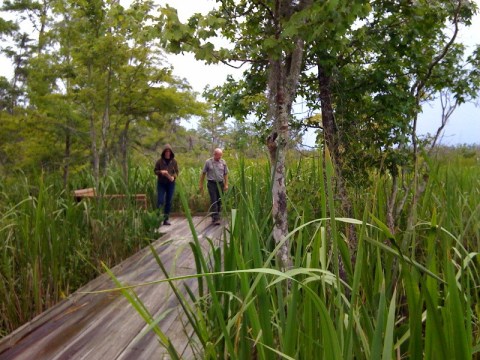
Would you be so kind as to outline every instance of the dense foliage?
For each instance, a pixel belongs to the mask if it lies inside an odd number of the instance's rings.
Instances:
[[[196,336],[191,338],[190,346],[199,359],[391,359],[395,358],[442,359],[470,359],[478,356],[480,349],[479,295],[480,273],[480,229],[478,219],[480,196],[478,148],[448,150],[431,162],[432,170],[427,187],[417,208],[418,221],[410,228],[407,216],[402,216],[397,234],[392,234],[386,224],[386,202],[392,183],[390,177],[380,174],[372,174],[372,187],[351,189],[355,218],[336,217],[341,207],[333,190],[331,161],[327,161],[325,174],[320,154],[313,153],[303,156],[298,153],[290,154],[287,182],[289,197],[290,250],[294,266],[281,272],[275,257],[279,247],[273,240],[271,229],[271,180],[268,163],[251,165],[249,161],[241,160],[232,167],[232,183],[235,189],[226,196],[225,216],[229,217],[228,234],[220,250],[212,247],[210,255],[203,257],[199,247],[195,251],[199,290],[192,309],[190,299],[178,298],[183,301]],[[159,342],[169,349],[172,359],[179,356],[158,327]],[[353,251],[347,246],[352,236],[350,224],[358,237],[358,247]],[[188,214],[190,191],[181,191],[181,199]],[[345,263],[346,276],[342,277],[339,258]],[[157,319],[152,317],[148,320],[154,327]],[[326,188],[322,186],[324,176],[328,178]]]
[[[63,169],[65,185],[71,171],[77,171],[87,167],[92,168],[96,183],[114,162],[123,168],[124,180],[128,179],[128,162],[132,157],[132,150],[138,157],[148,150],[153,151],[174,132],[180,120],[205,114],[205,105],[197,101],[194,93],[186,81],[173,76],[171,67],[163,58],[158,36],[152,23],[152,13],[156,7],[149,1],[138,1],[125,8],[117,2],[91,1],[84,2],[66,1],[41,1],[37,2],[5,1],[2,10],[12,13],[22,26],[9,31],[11,42],[5,42],[1,50],[12,59],[14,73],[11,81],[3,78],[0,83],[4,101],[0,110],[0,120],[2,124],[0,153],[2,171],[37,168],[39,163],[44,170]],[[25,15],[28,15],[33,31],[25,32]]]
[[[446,93],[455,102],[452,108],[477,97],[480,84],[479,49],[467,54],[457,37],[462,26],[468,26],[477,10],[475,2],[462,0],[398,1],[375,0],[217,1],[218,7],[207,15],[195,14],[183,25],[173,7],[158,7],[150,0],[136,0],[127,7],[111,0],[6,0],[0,10],[14,14],[15,21],[0,20],[1,51],[10,58],[14,70],[11,79],[0,78],[0,333],[7,333],[67,295],[97,274],[101,261],[111,266],[150,242],[158,220],[154,212],[140,213],[130,206],[121,212],[112,211],[103,200],[74,202],[70,189],[96,187],[99,193],[147,193],[152,211],[155,195],[152,167],[162,143],[172,143],[181,167],[175,211],[205,210],[208,200],[196,192],[201,162],[216,145],[228,148],[232,188],[225,198],[225,214],[230,220],[228,236],[222,249],[212,249],[212,264],[196,252],[200,290],[190,317],[197,335],[192,346],[199,358],[266,359],[282,358],[369,359],[391,358],[468,359],[480,353],[479,270],[479,154],[477,148],[431,150],[437,139],[420,139],[415,129],[422,104]],[[204,96],[211,104],[201,103],[186,81],[175,77],[163,57],[164,49],[178,53],[188,51],[208,63],[235,61],[250,64],[239,82],[229,78],[224,86],[206,90]],[[297,152],[291,141],[304,126],[318,127],[318,150]],[[311,116],[298,119],[293,115],[297,94],[306,102]],[[267,137],[269,160],[252,136],[258,131]],[[211,40],[222,36],[232,46],[215,50]],[[197,117],[198,129],[187,130],[179,121]],[[253,128],[244,119],[252,113],[257,118]]]

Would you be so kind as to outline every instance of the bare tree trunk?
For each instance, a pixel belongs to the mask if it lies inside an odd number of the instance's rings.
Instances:
[[[398,176],[394,176],[392,192],[387,211],[387,221],[390,229],[394,234],[394,229],[400,215],[405,205],[411,191],[414,190],[413,204],[416,205],[420,197],[424,191],[429,177],[428,172],[427,163],[423,163],[423,169],[418,169],[415,166],[414,178],[408,187],[404,186],[404,196],[401,200],[395,212],[392,211],[395,206],[395,201],[398,191]],[[440,137],[452,114],[458,106],[458,102],[456,99],[453,105],[450,102],[448,94],[440,94],[441,104],[442,108],[441,123],[436,132],[427,154],[431,154],[437,144]],[[414,160],[416,163],[417,151],[416,141],[414,141]],[[414,222],[414,217],[412,212],[409,216],[409,224]],[[423,177],[421,182],[419,178],[419,174],[421,170],[423,171]],[[414,132],[416,132],[416,121],[415,123]]]
[[[128,137],[129,125],[130,121],[128,119],[125,124],[125,126],[121,134],[120,140],[121,162],[122,171],[125,183],[128,184]]]
[[[69,175],[70,153],[71,155],[71,138],[70,129],[66,128],[65,141],[65,149],[64,156],[63,177],[63,184],[65,190],[67,187]]]
[[[304,40],[296,38],[291,53],[278,57],[271,56],[269,60],[269,72],[268,91],[269,107],[267,117],[273,121],[273,129],[267,140],[271,161],[272,181],[272,194],[273,236],[274,240],[277,245],[281,244],[277,256],[280,268],[287,269],[292,266],[292,260],[289,253],[288,228],[287,194],[285,183],[285,165],[286,149],[289,139],[289,118],[296,91],[301,69],[304,49]],[[281,34],[281,24],[290,17],[293,12],[304,9],[310,4],[309,0],[303,1],[296,7],[293,1],[280,1],[275,3],[274,16],[274,24],[277,36]]]
[[[98,190],[99,182],[99,155],[97,147],[97,136],[95,126],[95,118],[93,113],[93,109],[90,115],[90,129],[91,151],[92,161],[93,173],[95,182],[95,186]]]
[[[107,89],[105,103],[104,113],[102,119],[102,139],[100,152],[102,161],[101,170],[102,174],[105,174],[108,166],[109,161],[108,144],[108,136],[110,125],[110,113],[111,91],[111,84],[112,72],[110,65],[107,77]]]
[[[441,123],[437,130],[429,149],[429,155],[433,151],[441,135],[451,116],[460,103],[456,98],[452,106],[450,97],[448,93],[442,92],[440,94],[441,107],[442,107]]]
[[[318,73],[319,95],[321,104],[322,114],[322,123],[326,147],[327,147],[331,155],[335,173],[335,186],[337,194],[340,197],[343,215],[347,217],[353,217],[351,200],[350,202],[342,173],[342,160],[339,149],[340,143],[332,102],[331,81],[331,77],[320,64],[317,65]],[[356,257],[357,239],[354,224],[345,224],[346,236],[350,250],[350,262],[354,265]],[[342,279],[346,280],[347,277],[344,262],[339,254],[339,272]]]

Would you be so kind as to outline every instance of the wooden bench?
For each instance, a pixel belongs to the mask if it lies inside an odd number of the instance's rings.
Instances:
[[[125,207],[126,200],[132,200],[139,209],[147,210],[147,194],[134,194],[130,195],[122,194],[107,194],[99,196],[96,193],[96,188],[86,188],[83,189],[74,190],[73,196],[78,203],[83,199],[88,198],[94,198],[105,199],[111,204],[115,205],[116,208]]]

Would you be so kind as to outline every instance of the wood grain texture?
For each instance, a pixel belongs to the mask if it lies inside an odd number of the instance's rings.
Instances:
[[[147,210],[147,194],[106,194],[99,196],[96,192],[96,188],[87,188],[83,189],[73,190],[73,196],[76,201],[79,202],[83,199],[101,199],[107,203],[107,205],[113,209],[124,209],[129,201],[130,202],[140,209]]]
[[[15,359],[103,359],[169,359],[168,354],[152,331],[145,333],[147,326],[145,322],[119,291],[100,293],[91,293],[95,291],[115,288],[114,284],[108,275],[103,274],[90,282],[66,299],[38,316],[9,335],[0,340],[0,360]],[[193,339],[192,329],[186,325],[186,318],[169,284],[164,283],[135,287],[135,292],[155,319],[161,318],[158,325],[171,340],[184,359],[193,358],[193,353],[188,345]],[[152,245],[171,276],[191,274],[196,274],[195,263],[189,244],[193,239],[187,220],[179,217],[173,217],[170,226],[162,226],[160,230],[165,233]],[[145,248],[111,269],[123,285],[135,285],[165,278],[149,248]],[[204,253],[210,252],[210,246],[207,239],[211,239],[217,247],[223,234],[223,226],[212,226],[209,219],[194,216],[193,221]],[[193,278],[180,281],[176,284],[185,296],[185,285],[195,292],[198,288],[198,280]]]

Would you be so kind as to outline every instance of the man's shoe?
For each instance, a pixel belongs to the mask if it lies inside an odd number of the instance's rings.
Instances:
[[[163,225],[171,225],[171,224],[168,220],[164,220]]]
[[[221,225],[221,221],[218,219],[214,221],[214,225]]]

